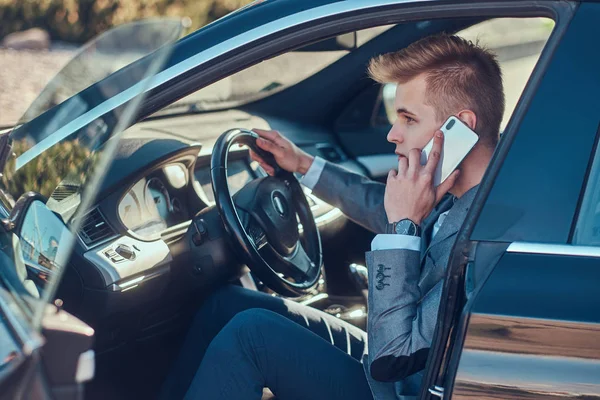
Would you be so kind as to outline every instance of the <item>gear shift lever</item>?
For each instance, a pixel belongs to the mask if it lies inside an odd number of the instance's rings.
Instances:
[[[350,274],[356,287],[361,291],[366,301],[368,297],[368,271],[365,266],[353,263],[349,265]]]

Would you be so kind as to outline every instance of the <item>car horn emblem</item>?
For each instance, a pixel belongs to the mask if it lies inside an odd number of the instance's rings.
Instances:
[[[281,217],[282,217],[286,216],[287,212],[287,208],[285,202],[281,193],[275,192],[273,195],[273,205],[275,209]]]

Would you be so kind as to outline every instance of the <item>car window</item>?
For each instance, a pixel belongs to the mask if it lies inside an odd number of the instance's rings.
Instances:
[[[385,25],[361,30],[323,41],[323,45],[319,47],[319,43],[312,45],[271,58],[220,80],[188,96],[157,112],[154,116],[158,116],[184,112],[188,109],[203,111],[225,109],[238,106],[267,97],[304,80],[317,73],[363,45],[372,39],[395,26]],[[332,40],[336,40],[338,45],[332,44]]]
[[[595,153],[595,157],[593,163],[588,180],[576,225],[573,238],[573,244],[579,245],[600,246],[600,143],[598,143]]]
[[[501,127],[501,132],[505,128],[520,97],[545,44],[551,33],[554,26],[554,20],[547,18],[499,18],[486,21],[472,26],[457,33],[461,37],[483,45],[495,53],[502,69],[506,103],[505,111]],[[382,95],[388,122],[393,123],[396,118],[396,113],[394,108],[395,84],[385,84],[382,89]]]

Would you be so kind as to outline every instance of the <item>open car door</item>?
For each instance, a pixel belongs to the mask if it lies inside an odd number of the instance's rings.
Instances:
[[[576,50],[594,47],[600,35],[600,3],[581,3],[572,17],[559,21],[507,129],[458,238],[448,270],[436,333],[421,395],[421,399],[529,399],[600,398],[600,298],[597,293],[600,274],[600,153],[598,148],[600,116],[597,99],[600,88],[600,76],[594,66],[600,62],[600,53]],[[563,84],[565,75],[571,78],[569,85]]]
[[[0,212],[1,216],[0,235],[0,393],[2,398],[75,399],[83,397],[83,383],[94,377],[93,329],[60,308],[60,300],[54,298],[57,286],[71,254],[80,228],[118,143],[120,133],[129,126],[154,76],[166,62],[170,53],[170,44],[179,38],[182,30],[181,21],[156,19],[123,25],[111,30],[84,46],[42,92],[13,130],[0,138]],[[69,201],[59,203],[47,200],[58,193]],[[143,59],[134,67],[126,66],[136,59]]]

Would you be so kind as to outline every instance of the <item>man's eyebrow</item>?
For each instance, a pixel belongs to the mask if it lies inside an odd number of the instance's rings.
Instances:
[[[396,110],[397,114],[403,113],[405,114],[409,114],[415,116],[416,116],[416,114],[410,111],[405,108],[401,107]]]

